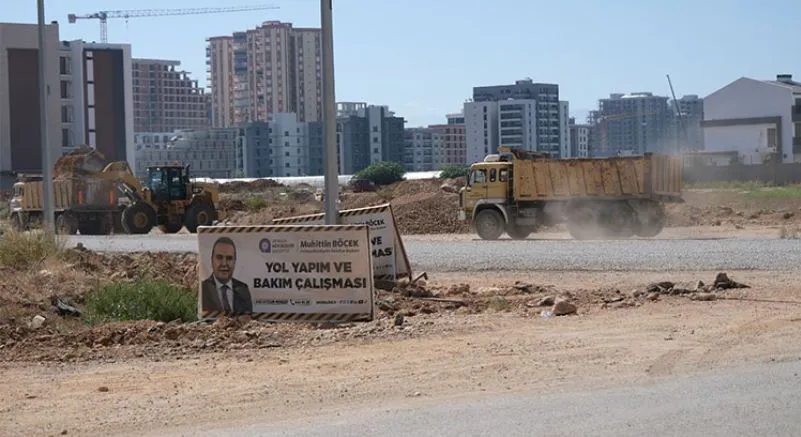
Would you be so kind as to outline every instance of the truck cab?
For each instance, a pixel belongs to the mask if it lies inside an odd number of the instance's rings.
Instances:
[[[491,154],[482,162],[471,164],[468,174],[467,183],[460,191],[460,219],[465,220],[468,214],[474,219],[477,208],[483,204],[492,203],[492,204],[505,203],[509,192],[510,175],[512,167],[510,162],[495,160]]]

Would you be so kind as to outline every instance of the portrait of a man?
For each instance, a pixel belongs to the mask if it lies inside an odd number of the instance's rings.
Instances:
[[[237,256],[236,247],[234,241],[228,237],[220,237],[213,245],[211,253],[211,260],[212,274],[202,282],[202,311],[220,311],[230,314],[245,314],[252,313],[252,301],[250,291],[247,284],[232,277],[235,270]]]

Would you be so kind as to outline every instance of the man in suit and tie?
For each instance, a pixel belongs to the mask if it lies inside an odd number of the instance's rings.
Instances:
[[[213,245],[211,256],[212,274],[202,282],[202,311],[220,311],[229,314],[245,314],[252,313],[252,302],[248,284],[233,278],[236,262],[236,248],[233,240],[228,237],[220,237]]]

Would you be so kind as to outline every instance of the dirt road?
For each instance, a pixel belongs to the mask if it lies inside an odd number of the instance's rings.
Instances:
[[[394,327],[391,319],[354,327],[317,330],[290,347],[188,353],[175,356],[147,356],[123,361],[76,363],[13,362],[0,364],[5,381],[0,398],[0,418],[5,436],[60,435],[139,435],[171,429],[223,426],[230,423],[275,422],[350,407],[378,405],[391,401],[421,403],[469,394],[552,391],[575,384],[605,385],[728,366],[747,361],[798,357],[801,352],[796,340],[801,332],[801,299],[796,295],[794,273],[762,272],[727,272],[735,279],[753,287],[719,294],[729,299],[701,303],[681,296],[662,296],[630,306],[584,301],[577,316],[541,318],[541,308],[523,305],[470,315],[453,312],[408,316],[402,327]],[[514,283],[557,284],[579,296],[581,290],[612,286],[625,295],[651,282],[667,280],[692,284],[699,279],[710,282],[717,272],[665,274],[551,272],[496,279],[458,274],[433,275],[437,284],[469,282],[475,287]]]

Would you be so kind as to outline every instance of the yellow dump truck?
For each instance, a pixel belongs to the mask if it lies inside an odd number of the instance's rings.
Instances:
[[[650,154],[641,156],[571,159],[553,159],[544,154],[500,146],[498,154],[488,155],[485,160],[471,165],[466,186],[460,190],[459,219],[471,221],[480,237],[486,240],[497,240],[504,232],[513,239],[524,239],[539,227],[565,223],[572,237],[576,239],[602,238],[654,237],[662,231],[666,219],[665,204],[671,202],[681,202],[682,163],[680,157]]]
[[[81,177],[71,177],[53,181],[53,198],[56,232],[62,234],[74,234],[78,232],[84,235],[108,235],[115,229],[114,223],[119,221],[122,208],[118,199],[118,190],[114,181]],[[43,181],[38,177],[16,182],[13,187],[13,196],[10,202],[11,212],[10,217],[12,225],[16,230],[23,231],[40,224],[43,217]]]

